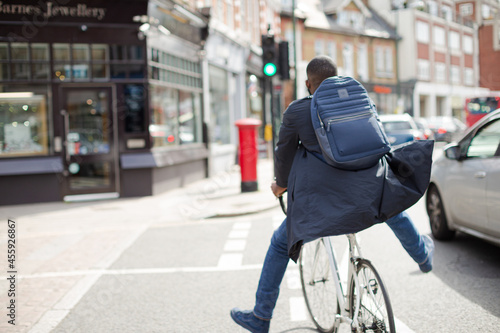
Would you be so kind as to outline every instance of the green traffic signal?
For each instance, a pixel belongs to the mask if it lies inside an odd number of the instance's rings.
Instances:
[[[276,74],[277,70],[277,68],[275,64],[273,63],[268,63],[264,65],[263,70],[264,74],[268,76],[273,76]]]

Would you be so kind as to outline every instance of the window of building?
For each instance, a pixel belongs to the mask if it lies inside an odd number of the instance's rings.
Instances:
[[[161,82],[161,84],[173,87],[179,87],[198,92],[201,92],[202,85],[201,68],[200,63],[193,60],[189,60],[154,48],[151,48],[149,56],[150,60],[149,65],[149,78],[152,80],[156,80]]]
[[[328,56],[332,58],[335,63],[337,63],[337,50],[336,43],[332,41],[331,41],[329,42],[328,43],[328,47],[327,45],[328,50],[327,52]]]
[[[384,63],[385,65],[384,59],[384,55],[383,48],[381,47],[376,47],[375,52],[375,67],[377,75],[378,76],[379,74],[377,73],[383,73],[384,71]]]
[[[427,1],[428,10],[431,15],[436,16],[438,15],[438,6],[436,1],[428,0],[430,1]]]
[[[153,140],[152,145],[155,147],[169,146],[179,144],[179,126],[178,121],[179,93],[177,89],[170,88],[157,85],[150,85],[150,98],[151,122],[149,126],[150,134]]]
[[[450,71],[450,79],[451,83],[456,84],[460,84],[460,68],[457,66],[451,66]]]
[[[210,95],[210,114],[211,142],[222,144],[230,144],[231,120],[229,101],[229,89],[227,73],[225,70],[214,66],[210,66],[209,69]]]
[[[446,64],[437,62],[436,64],[435,62],[435,78],[436,82],[445,82],[446,80]]]
[[[384,49],[385,69],[385,70],[387,77],[392,77],[393,71],[393,49],[389,47],[387,47]]]
[[[394,76],[393,69],[393,47],[385,47],[379,46],[375,48],[375,73],[377,77],[389,78]]]
[[[350,43],[344,43],[343,48],[343,75],[348,76],[353,76],[354,74],[353,53],[353,45]]]
[[[47,155],[49,152],[48,111],[49,107],[48,102],[48,90],[47,86],[26,86],[11,84],[2,84],[0,87],[0,157],[24,156],[39,155]]]
[[[234,30],[234,11],[232,1],[234,0],[226,0],[226,22],[227,26],[232,30],[230,31]]]
[[[430,65],[428,60],[418,59],[417,62],[417,71],[418,79],[423,80],[429,80],[430,78]]]
[[[493,17],[492,13],[493,13],[490,6],[486,4],[482,4],[481,9],[482,18],[486,20],[492,19]]]
[[[418,42],[427,43],[429,43],[429,27],[428,23],[421,21],[417,21],[416,24],[416,31],[417,35],[416,37]]]
[[[151,122],[149,128],[150,134],[153,139],[154,148],[201,142],[201,94],[202,90],[201,67],[199,62],[174,55],[152,47],[148,54],[149,59],[150,95],[150,106]]]
[[[460,36],[458,32],[454,31],[450,31],[449,34],[449,45],[450,49],[455,50],[460,50]]]
[[[201,142],[201,94],[195,93],[159,85],[151,84],[149,90],[151,98],[150,111],[151,109],[151,122],[149,126],[149,130],[153,141],[153,148],[181,145],[198,142]]]
[[[465,68],[464,71],[464,84],[469,86],[473,86],[474,84],[474,72],[472,68]]]
[[[441,47],[445,47],[446,46],[445,31],[442,27],[438,26],[434,26],[433,29],[433,33],[434,45]]]
[[[465,35],[463,37],[463,47],[464,53],[469,54],[473,54],[473,40],[471,36]]]
[[[466,17],[472,15],[473,13],[473,7],[472,3],[467,3],[465,4],[460,4],[459,6],[459,10],[460,14],[462,17]]]
[[[445,5],[441,7],[441,13],[443,18],[450,22],[453,21],[453,11],[451,7],[449,6]]]
[[[346,11],[341,11],[337,13],[337,23],[342,26],[347,27],[349,27],[357,29],[362,29],[364,26],[364,17],[362,13],[360,12],[349,10],[344,10]]]
[[[368,57],[367,48],[366,44],[359,44],[358,46],[357,59],[357,69],[359,78],[363,81],[368,81],[369,77],[368,70]]]
[[[496,36],[496,42],[494,44],[494,49],[496,50],[500,50],[500,18],[496,23],[494,27],[494,31],[496,31],[496,33],[494,33],[494,36]]]
[[[316,56],[320,55],[324,55],[325,54],[324,47],[324,41],[321,39],[317,39],[316,38],[314,47],[315,53]]]

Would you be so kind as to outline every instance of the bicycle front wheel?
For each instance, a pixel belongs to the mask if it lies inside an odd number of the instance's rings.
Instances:
[[[359,328],[358,332],[391,333],[395,333],[395,326],[392,308],[387,290],[379,274],[376,270],[371,262],[362,258],[357,264],[357,275],[360,288],[356,288],[356,284],[354,279],[352,279],[349,290],[350,300],[351,316],[353,316],[355,311],[357,298],[359,298],[360,302],[359,312],[357,318]]]
[[[340,313],[337,300],[335,284],[333,279],[328,256],[322,238],[313,242],[310,242],[303,245],[299,259],[299,267],[303,293],[308,310],[318,330],[325,333],[330,333],[335,331],[335,322],[336,314]]]

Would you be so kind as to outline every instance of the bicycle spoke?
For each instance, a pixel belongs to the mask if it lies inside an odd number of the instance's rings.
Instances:
[[[299,261],[299,266],[304,296],[308,310],[315,324],[320,332],[333,332],[335,317],[338,312],[336,304],[336,291],[330,268],[328,256],[323,241],[319,240],[315,242],[308,243],[303,246]]]
[[[363,332],[372,332],[381,333],[394,331],[394,322],[391,308],[386,290],[378,274],[370,263],[363,259],[358,265],[358,273],[359,288],[357,289],[351,286],[353,308],[357,297],[360,302],[360,307],[357,318],[358,323]],[[351,310],[354,312],[354,308]]]

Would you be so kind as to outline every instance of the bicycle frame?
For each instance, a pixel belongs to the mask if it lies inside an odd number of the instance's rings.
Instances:
[[[351,319],[349,315],[350,311],[353,307],[352,304],[348,304],[350,299],[350,295],[344,293],[340,276],[340,272],[338,266],[336,258],[335,250],[333,246],[331,237],[324,237],[323,242],[326,248],[336,289],[337,301],[340,308],[340,315],[336,315],[335,326],[337,329],[341,323],[346,323],[357,330],[359,326],[357,320],[359,310],[361,301],[360,297],[356,297],[356,303],[354,307],[354,314]],[[347,281],[347,290],[349,290],[348,286],[350,286],[353,278],[357,288],[359,288],[359,283],[355,265],[357,258],[362,257],[361,250],[356,238],[355,234],[347,234],[348,242],[349,257]],[[359,290],[357,290],[359,296],[361,294]]]

